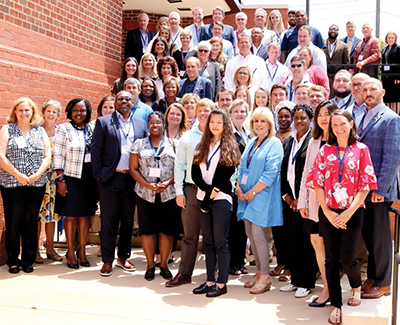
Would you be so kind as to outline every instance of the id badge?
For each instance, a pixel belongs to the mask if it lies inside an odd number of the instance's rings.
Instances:
[[[361,53],[358,58],[359,61],[362,61],[363,60],[363,56]]]
[[[242,175],[241,184],[243,185],[247,185],[248,175],[244,174]]]
[[[344,201],[349,197],[347,193],[345,188],[337,188],[333,193],[333,195],[337,203],[340,203]]]
[[[186,71],[184,70],[183,70],[179,72],[180,77],[183,77],[185,75]]]
[[[160,178],[161,172],[160,168],[150,168],[149,171],[149,176],[152,177],[156,178]]]
[[[16,145],[17,143],[18,148],[25,148],[27,146],[26,143],[25,138],[21,136],[20,137],[16,137],[15,139]]]
[[[84,163],[87,163],[91,162],[91,155],[92,154],[88,153],[86,155],[85,153]]]
[[[390,66],[384,66],[384,71],[390,71]]]

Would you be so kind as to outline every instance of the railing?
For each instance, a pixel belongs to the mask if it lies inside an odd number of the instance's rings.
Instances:
[[[400,260],[399,248],[400,240],[399,228],[400,222],[400,211],[390,207],[389,211],[395,214],[394,245],[394,259],[393,272],[392,295],[392,325],[397,325],[397,315],[398,295],[398,275]]]

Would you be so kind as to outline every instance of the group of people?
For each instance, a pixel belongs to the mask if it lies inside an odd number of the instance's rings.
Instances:
[[[38,220],[46,222],[47,257],[56,261],[62,260],[53,247],[55,224],[63,216],[67,245],[66,261],[69,268],[91,267],[85,250],[90,224],[88,218],[94,214],[100,201],[102,276],[111,276],[118,237],[116,266],[131,273],[137,269],[130,260],[134,215],[136,206],[143,249],[147,263],[144,279],[154,281],[157,267],[169,288],[191,283],[197,257],[200,230],[206,259],[206,280],[192,291],[213,298],[226,294],[229,274],[237,276],[250,273],[245,265],[248,241],[255,261],[255,275],[244,285],[252,295],[270,291],[273,275],[288,283],[279,289],[283,292],[293,292],[297,298],[309,296],[319,275],[323,281],[323,292],[308,305],[322,308],[330,301],[332,309],[328,322],[340,325],[342,300],[340,274],[346,272],[352,289],[347,305],[359,306],[362,298],[377,298],[390,293],[392,253],[389,212],[392,202],[400,198],[398,176],[400,161],[400,117],[384,104],[386,90],[379,80],[372,77],[376,70],[357,72],[368,68],[367,49],[372,46],[371,26],[363,25],[364,40],[355,49],[355,72],[338,68],[329,84],[327,60],[342,47],[347,64],[354,44],[354,22],[347,23],[349,40],[344,46],[336,40],[338,27],[331,25],[328,41],[324,42],[318,30],[307,25],[307,15],[302,11],[289,11],[289,28],[284,30],[281,14],[276,10],[269,15],[262,9],[255,10],[254,29],[246,30],[247,16],[242,11],[236,15],[237,30],[222,23],[224,12],[221,8],[214,8],[212,25],[202,25],[202,8],[193,10],[194,24],[182,30],[178,14],[174,12],[160,20],[158,36],[147,30],[148,18],[144,13],[139,15],[139,28],[128,33],[121,77],[115,81],[110,93],[99,102],[96,119],[92,119],[92,106],[85,98],[75,98],[66,105],[65,112],[68,122],[57,125],[56,120],[62,114],[60,102],[49,100],[43,106],[41,116],[35,103],[27,97],[16,100],[0,133],[0,187],[5,213],[7,262],[11,274],[34,272],[33,264],[44,262],[38,250]],[[168,267],[171,252],[182,235],[181,256],[178,272],[174,277]],[[361,280],[360,253],[368,264],[366,280]],[[277,267],[270,269],[272,243],[276,247]],[[394,50],[393,36],[388,35],[387,59]]]

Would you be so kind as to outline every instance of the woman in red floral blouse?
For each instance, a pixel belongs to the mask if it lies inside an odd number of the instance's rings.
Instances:
[[[376,179],[368,147],[357,141],[357,130],[351,114],[343,110],[335,110],[330,121],[330,131],[328,143],[322,147],[316,158],[312,169],[308,176],[306,186],[314,188],[321,208],[319,212],[320,230],[323,236],[326,253],[326,272],[331,302],[333,309],[328,321],[332,324],[341,324],[341,310],[342,302],[339,269],[341,263],[348,276],[350,285],[352,289],[348,305],[357,306],[361,304],[360,296],[361,284],[360,269],[356,259],[356,249],[363,222],[364,201],[369,191],[377,189]]]

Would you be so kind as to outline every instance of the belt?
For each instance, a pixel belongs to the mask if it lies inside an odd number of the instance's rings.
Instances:
[[[128,174],[129,172],[129,170],[120,170],[116,169],[115,172],[124,174]]]

